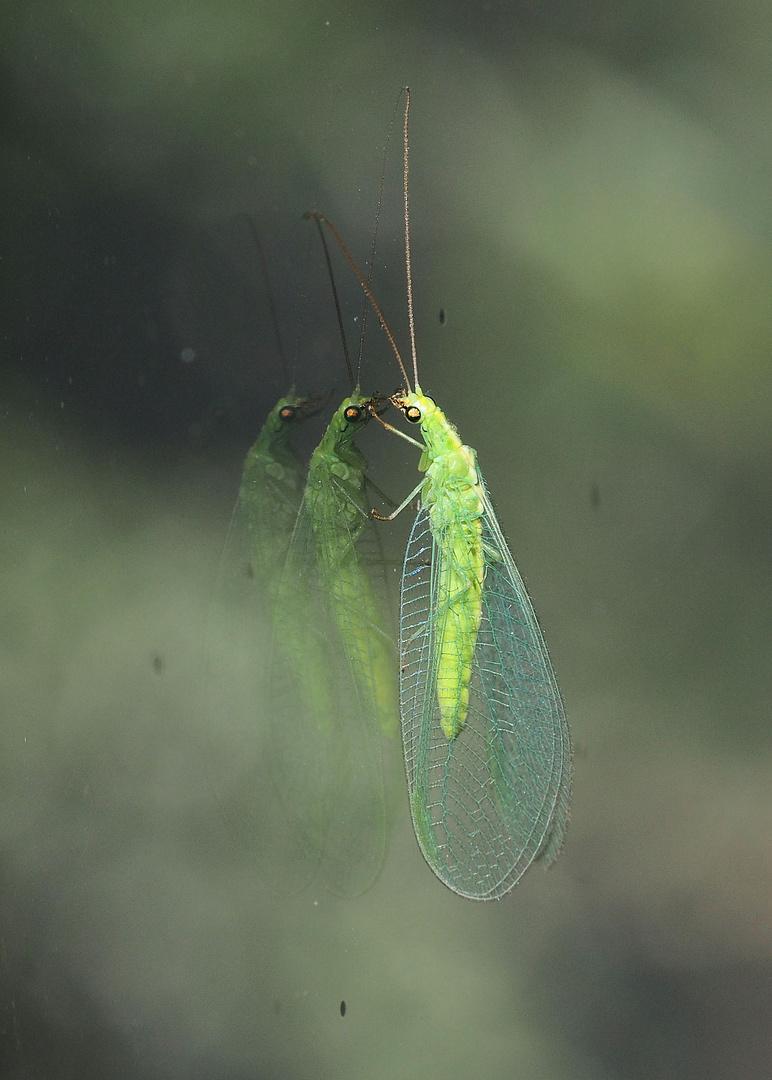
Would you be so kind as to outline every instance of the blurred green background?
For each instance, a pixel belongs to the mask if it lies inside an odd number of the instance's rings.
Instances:
[[[772,808],[770,794],[772,447],[769,346],[772,339],[772,13],[764,5],[673,3],[377,3],[8,2],[0,14],[2,526],[0,646],[0,1072],[9,1078],[465,1078],[768,1077],[772,1026]],[[227,758],[233,718],[209,707],[200,686],[207,611],[244,454],[284,383],[263,284],[242,214],[253,213],[264,238],[285,341],[304,389],[347,388],[326,280],[303,212],[315,206],[332,217],[362,263],[368,256],[387,132],[400,86],[411,85],[412,258],[422,382],[474,447],[549,641],[576,745],[574,812],[563,857],[548,875],[533,870],[504,902],[477,906],[448,894],[423,863],[412,836],[396,751],[388,757],[393,832],[382,875],[365,897],[345,903],[314,886],[287,898],[265,887],[259,857],[211,849],[205,776],[211,747]],[[398,138],[391,139],[374,288],[407,352]],[[377,483],[398,495],[415,482],[415,455],[372,429],[363,440]],[[401,380],[372,319],[362,375],[367,389],[393,390]],[[339,262],[339,282],[352,341],[362,306],[356,285]]]

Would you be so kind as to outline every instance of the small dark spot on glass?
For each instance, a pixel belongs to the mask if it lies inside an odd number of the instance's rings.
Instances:
[[[439,319],[440,325],[445,325],[446,319],[446,314],[444,308],[440,308],[439,313]]]
[[[344,1017],[346,1013],[346,1004],[345,1000],[342,1000],[340,1004],[340,1013],[341,1017]]]
[[[154,654],[152,658],[152,664],[153,670],[156,675],[159,675],[163,672],[164,664],[163,658],[158,654]]]

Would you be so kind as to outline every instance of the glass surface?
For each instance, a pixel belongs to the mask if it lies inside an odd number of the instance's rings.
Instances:
[[[7,2],[2,9],[0,448],[0,1076],[15,1078],[352,1078],[759,1078],[769,1076],[771,890],[772,427],[769,414],[772,260],[769,10],[763,5],[437,3],[51,3]],[[504,900],[475,904],[446,890],[425,864],[414,838],[400,746],[382,739],[388,845],[378,877],[362,896],[344,900],[303,867],[269,795],[234,843],[218,794],[262,762],[269,722],[249,647],[231,657],[238,675],[214,703],[205,678],[213,592],[247,451],[289,383],[329,404],[297,429],[296,450],[305,463],[348,386],[319,238],[302,214],[316,208],[333,220],[361,266],[369,259],[386,139],[401,86],[411,85],[411,210],[414,295],[422,385],[477,453],[494,509],[544,630],[574,741],[574,791],[563,854],[547,874],[534,867]],[[373,289],[404,355],[408,354],[398,121],[386,164]],[[358,439],[381,511],[416,486],[416,450],[371,423]],[[370,315],[360,376],[363,393],[392,394],[402,380],[385,336]],[[413,512],[380,529],[395,626],[401,569]],[[337,251],[332,253],[351,350],[361,327],[362,291]],[[289,366],[285,374],[245,212],[253,215],[263,241]],[[344,844],[346,806],[335,807]]]

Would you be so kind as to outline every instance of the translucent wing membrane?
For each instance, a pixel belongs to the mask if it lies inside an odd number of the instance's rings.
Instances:
[[[416,836],[428,864],[448,887],[467,898],[486,900],[506,895],[536,858],[547,865],[559,854],[568,814],[571,779],[570,741],[562,702],[534,610],[485,492],[482,532],[485,560],[481,621],[475,644],[468,714],[458,734],[449,739],[443,730],[437,696],[436,613],[443,558],[464,557],[431,533],[428,509],[422,509],[415,520],[404,560],[400,630],[402,735],[411,810]]]
[[[274,531],[270,550],[256,533],[255,524],[241,497],[234,511],[219,568],[213,602],[210,608],[207,635],[206,675],[213,713],[219,721],[232,716],[237,703],[243,708],[249,700],[251,713],[263,697],[266,665],[272,630],[272,613],[281,570],[285,560],[293,525],[286,527],[283,534],[279,528]],[[296,507],[292,512],[292,523],[298,514]]]

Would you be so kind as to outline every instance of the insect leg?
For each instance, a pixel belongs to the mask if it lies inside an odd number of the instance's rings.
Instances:
[[[385,521],[390,521],[397,517],[399,513],[407,507],[413,499],[421,490],[425,481],[422,479],[419,483],[398,507],[390,514],[385,516],[380,514],[376,509],[371,509],[371,515],[378,520]]]

